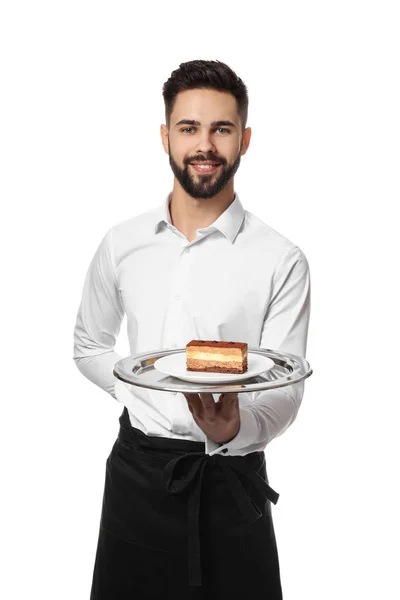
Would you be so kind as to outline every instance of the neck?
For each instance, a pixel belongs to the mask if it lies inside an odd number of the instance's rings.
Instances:
[[[211,198],[206,199],[200,198],[194,198],[187,194],[176,179],[174,177],[174,184],[170,206],[170,213],[172,224],[191,241],[196,238],[197,229],[209,227],[229,206],[233,202],[235,194],[233,180],[217,195]]]

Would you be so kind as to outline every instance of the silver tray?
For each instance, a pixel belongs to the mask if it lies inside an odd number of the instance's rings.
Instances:
[[[183,393],[201,393],[254,392],[287,386],[301,381],[313,374],[309,364],[305,359],[295,355],[273,351],[269,349],[249,347],[247,351],[267,357],[273,360],[275,364],[271,369],[257,376],[231,383],[209,384],[191,383],[162,373],[154,368],[154,362],[160,358],[176,353],[185,352],[186,348],[168,349],[138,354],[123,359],[114,364],[113,375],[124,382],[135,386],[168,392]]]

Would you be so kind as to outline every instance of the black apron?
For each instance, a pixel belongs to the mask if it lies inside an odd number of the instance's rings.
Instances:
[[[131,425],[127,409],[123,409],[120,421],[119,435],[107,460],[103,502],[98,543],[90,600],[162,599],[171,597],[175,600],[247,598],[251,594],[264,600],[281,600],[282,596],[277,548],[271,514],[271,502],[276,503],[279,495],[268,486],[264,452],[256,452],[243,456],[207,455],[204,442],[187,441],[147,435]]]

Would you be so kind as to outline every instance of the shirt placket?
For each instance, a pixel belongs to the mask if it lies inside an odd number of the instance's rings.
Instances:
[[[173,348],[184,347],[189,340],[186,339],[187,335],[186,331],[184,315],[184,304],[187,294],[191,264],[191,257],[192,247],[185,237],[182,245],[177,265],[172,274],[171,290],[169,299],[165,326],[164,331],[163,347],[168,348]],[[187,411],[183,411],[179,397],[176,392],[170,392],[171,400],[170,413],[174,432],[179,435],[188,433],[190,425],[188,418]]]

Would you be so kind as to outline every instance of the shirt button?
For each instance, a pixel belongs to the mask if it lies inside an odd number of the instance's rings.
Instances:
[[[175,298],[177,300],[181,299],[180,298],[180,295],[176,295]]]

